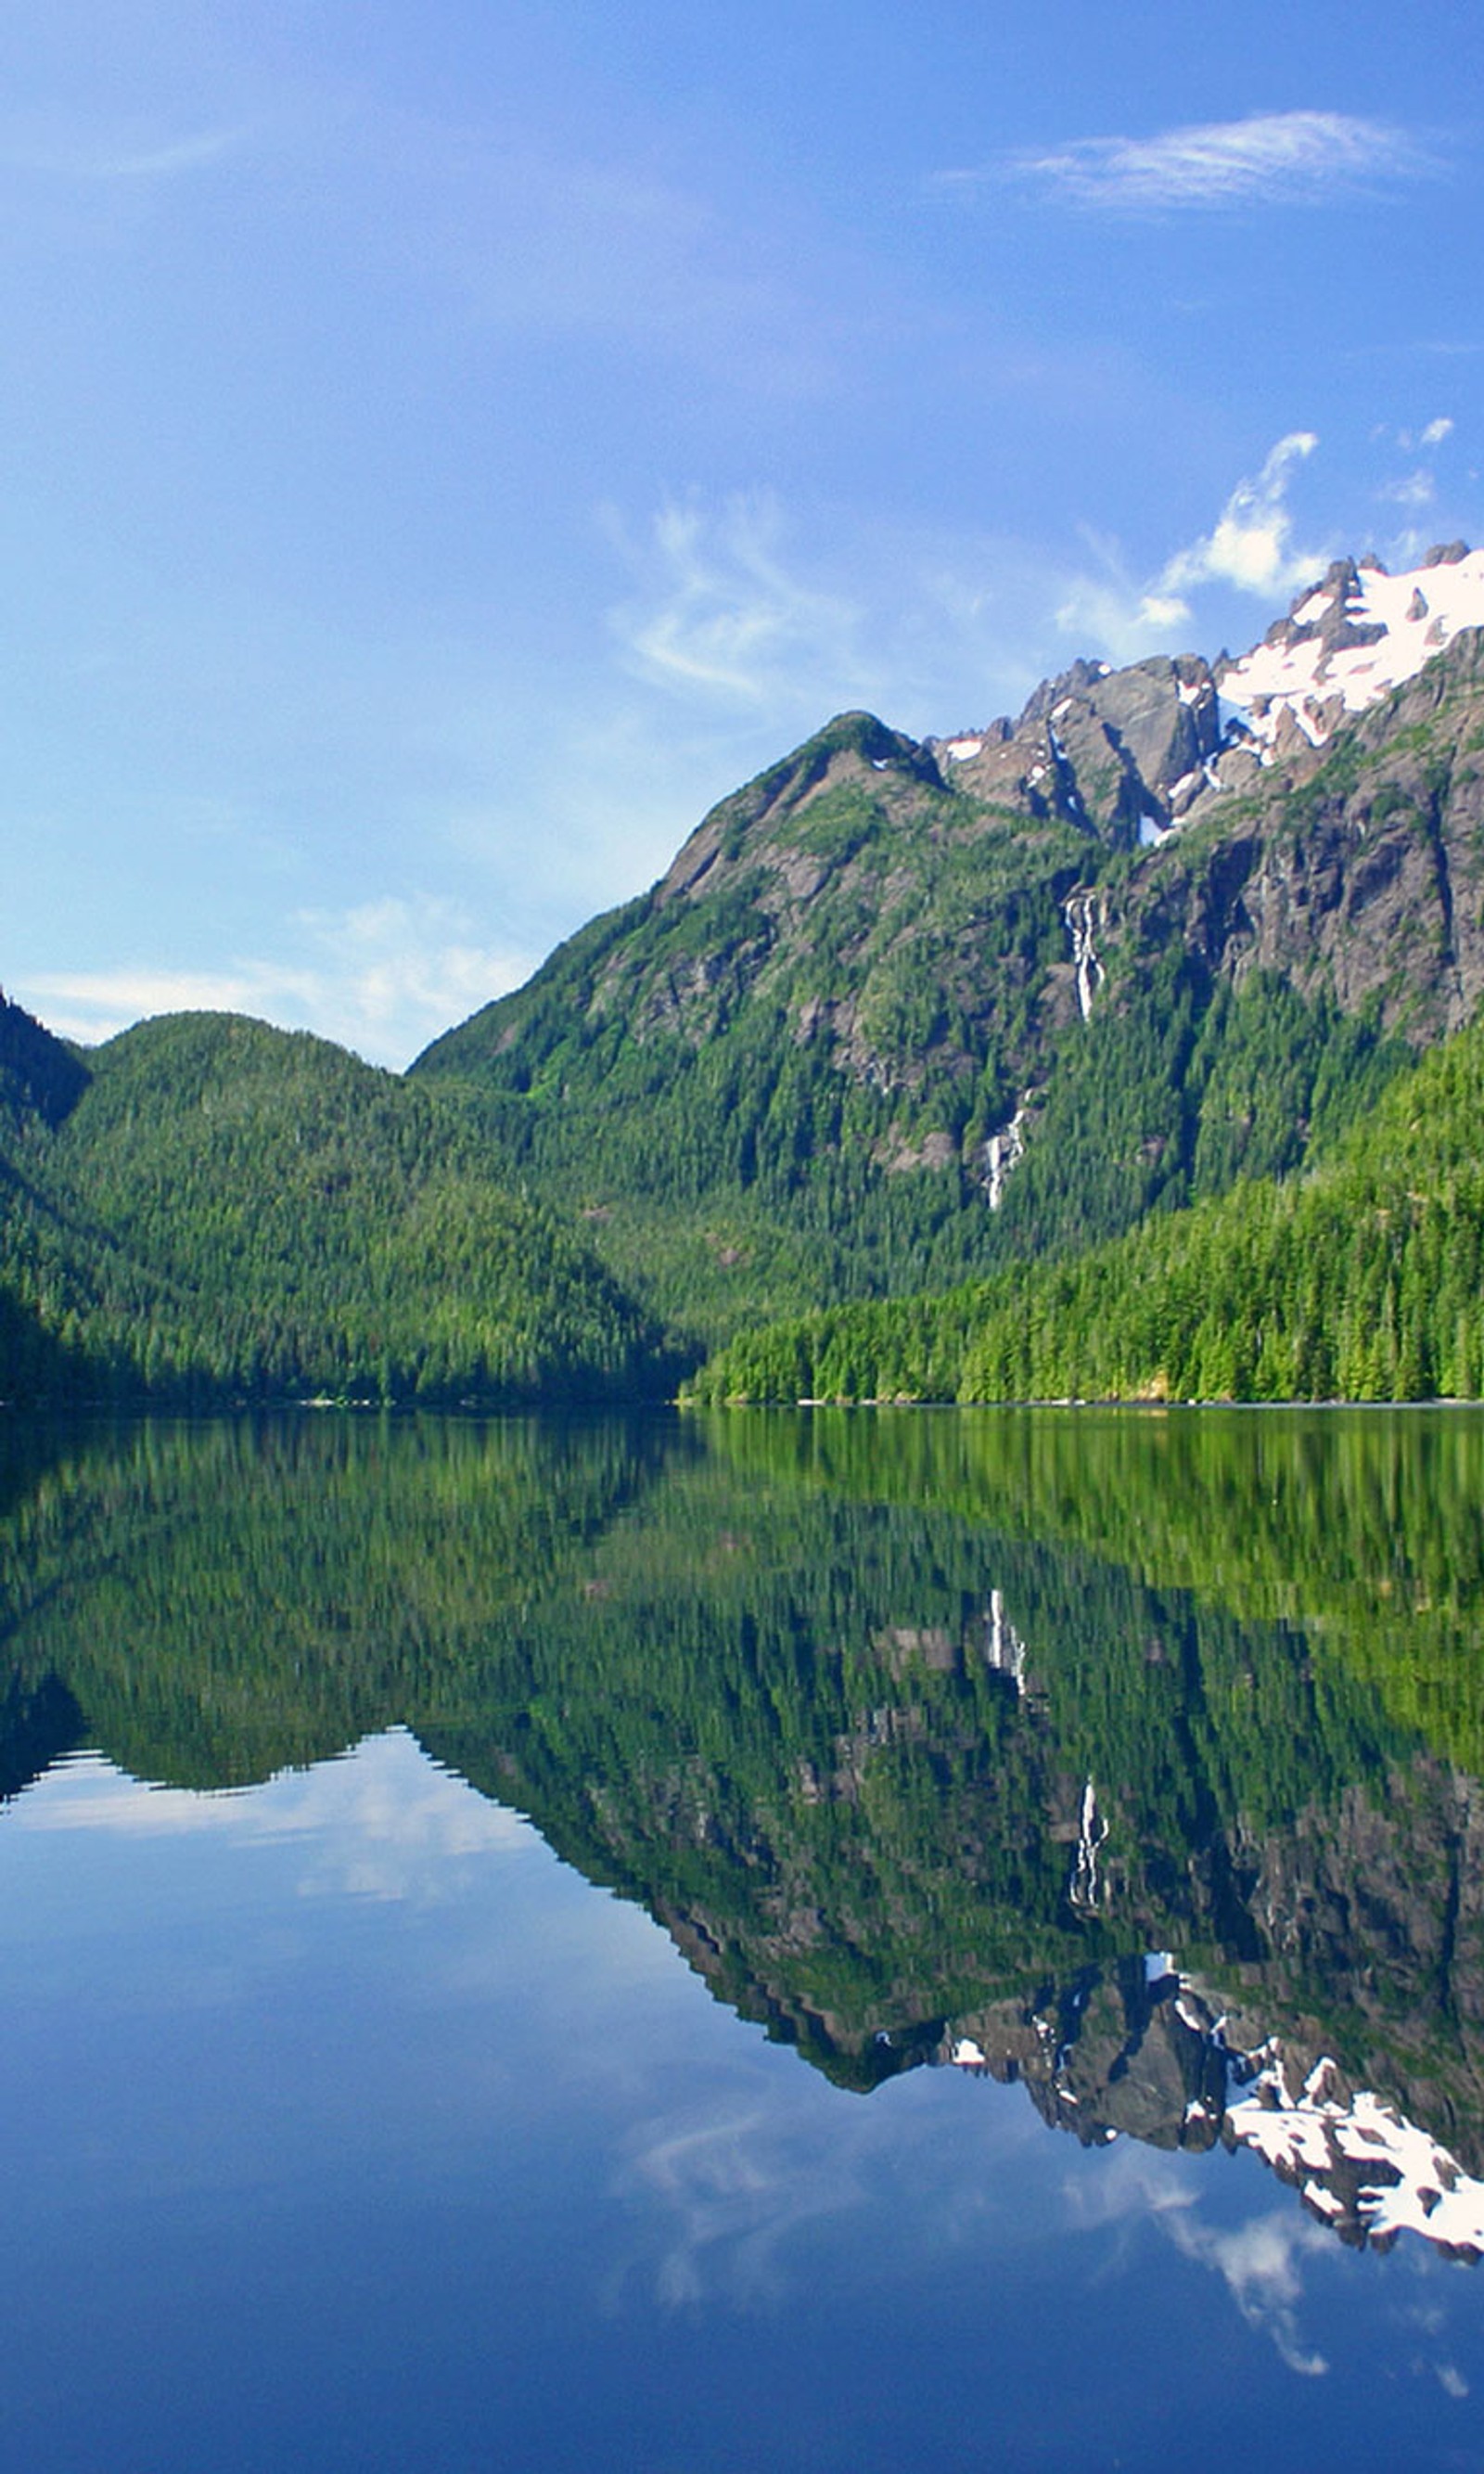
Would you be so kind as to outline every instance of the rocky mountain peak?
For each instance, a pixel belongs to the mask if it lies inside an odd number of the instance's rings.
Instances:
[[[940,790],[943,785],[932,743],[925,746],[862,710],[840,714],[791,754],[712,809],[685,842],[657,890],[659,904],[694,895],[704,885],[714,890],[718,868],[788,831],[792,819],[827,793],[853,785],[888,798],[922,788]]]
[[[1287,616],[1276,622],[1251,653],[1218,666],[1218,682],[1223,701],[1231,708],[1239,736],[1249,738],[1261,764],[1302,746],[1323,747],[1342,719],[1364,710],[1418,672],[1464,628],[1484,625],[1484,555],[1455,542],[1431,549],[1420,567],[1394,577],[1376,558],[1336,560],[1318,582],[1298,594]]]
[[[1156,839],[1171,829],[1206,785],[1205,767],[1217,752],[1221,733],[1214,677],[1203,658],[1188,656],[1155,656],[1116,671],[1105,663],[1081,660],[1035,691],[1016,721],[1000,719],[985,729],[928,743],[943,774],[975,795],[1071,823],[1118,847]]]

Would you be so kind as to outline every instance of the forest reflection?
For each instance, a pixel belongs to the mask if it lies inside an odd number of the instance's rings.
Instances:
[[[529,1816],[561,1856],[654,1914],[718,1996],[848,2089],[930,2062],[1022,2082],[1046,2122],[1091,2144],[1122,2133],[1167,2147],[1252,2147],[1349,2241],[1384,2240],[1405,2225],[1468,2257],[1484,2240],[1484,1416],[1468,1413],[816,1413],[480,1420],[329,1418],[5,1429],[0,1439],[0,1596],[6,1638],[0,1792],[10,1798],[70,1751],[90,1746],[136,1778],[197,1790],[247,1785],[399,1725],[483,1794]]]

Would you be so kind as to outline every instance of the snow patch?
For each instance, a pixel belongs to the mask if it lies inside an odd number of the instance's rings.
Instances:
[[[1346,2212],[1333,2187],[1336,2179],[1358,2180],[1355,2204],[1361,2226],[1370,2240],[1385,2242],[1407,2230],[1461,2258],[1484,2258],[1484,2182],[1468,2175],[1445,2148],[1374,2092],[1358,2092],[1347,2106],[1326,2091],[1335,2083],[1333,2065],[1324,2061],[1311,2073],[1297,2099],[1289,2092],[1280,2061],[1272,2061],[1258,2075],[1250,2094],[1228,2108],[1228,2127],[1236,2144],[1253,2149],[1298,2186],[1311,2205],[1331,2220]]]
[[[1484,625],[1484,551],[1472,551],[1456,560],[1392,575],[1376,565],[1363,565],[1346,594],[1342,618],[1357,627],[1384,631],[1375,643],[1329,645],[1319,633],[1295,641],[1295,631],[1315,626],[1335,610],[1335,589],[1316,591],[1299,607],[1288,626],[1224,669],[1219,683],[1224,738],[1230,719],[1244,723],[1265,752],[1272,752],[1282,715],[1289,712],[1314,746],[1324,745],[1341,715],[1360,712],[1419,672],[1463,628]]]

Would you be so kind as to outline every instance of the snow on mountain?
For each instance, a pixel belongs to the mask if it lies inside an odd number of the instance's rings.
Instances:
[[[1211,800],[1252,790],[1274,763],[1310,766],[1338,725],[1417,674],[1464,629],[1484,626],[1484,553],[1456,543],[1432,549],[1420,567],[1394,576],[1376,559],[1337,561],[1318,583],[1306,588],[1253,649],[1211,666],[1201,656],[1149,657],[1121,669],[1084,659],[1037,688],[1019,716],[925,743],[943,775],[988,803],[1062,818],[1120,846],[1156,847]]]
[[[1372,2243],[1382,2244],[1408,2229],[1455,2256],[1474,2260],[1484,2256],[1484,2183],[1467,2174],[1446,2149],[1372,2091],[1357,2091],[1347,2102],[1338,2091],[1338,2074],[1326,2058],[1316,2065],[1296,2096],[1287,2085],[1281,2058],[1274,2054],[1242,2099],[1229,2106],[1226,2130],[1235,2146],[1251,2147],[1298,2190],[1315,2212],[1339,2228],[1347,2223]]]
[[[970,2074],[1021,2081],[1047,2122],[1096,2147],[1127,2134],[1163,2147],[1206,2151],[1218,2144],[1257,2156],[1342,2242],[1386,2249],[1405,2231],[1464,2262],[1484,2260],[1484,2183],[1383,2095],[1348,2080],[1330,2057],[1297,2051],[1277,2034],[1253,2049],[1229,2041],[1232,2019],[1213,1988],[1181,1972],[1170,1952],[1145,1955],[1143,2002],[1123,1991],[1120,2009],[1086,1980],[1043,1997],[1034,2009],[1010,2005],[949,2026],[935,2058]],[[1097,1816],[1091,1783],[1084,1791],[1073,1904],[1085,1850],[1094,1840]]]
[[[1394,576],[1376,560],[1336,562],[1319,585],[1299,596],[1287,618],[1275,623],[1261,643],[1240,659],[1218,666],[1219,695],[1237,725],[1230,738],[1252,737],[1263,758],[1270,758],[1297,727],[1314,747],[1323,745],[1344,716],[1360,712],[1423,668],[1462,628],[1484,625],[1484,551],[1470,551],[1460,543],[1434,549],[1420,568]]]

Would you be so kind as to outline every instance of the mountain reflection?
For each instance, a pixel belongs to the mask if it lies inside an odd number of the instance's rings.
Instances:
[[[1046,2122],[1090,2144],[1124,2135],[1169,2148],[1251,2147],[1346,2241],[1384,2243],[1407,2228],[1465,2258],[1484,2251],[1484,1418],[1472,1415],[950,1415],[869,1418],[827,1413],[724,1419],[292,1420],[6,1432],[0,1463],[0,1792],[7,1796],[85,1743],[136,1777],[194,1789],[248,1784],[399,1726],[489,1798],[530,1816],[562,1857],[649,1908],[718,1996],[849,2088],[928,2062],[1020,2081]]]

